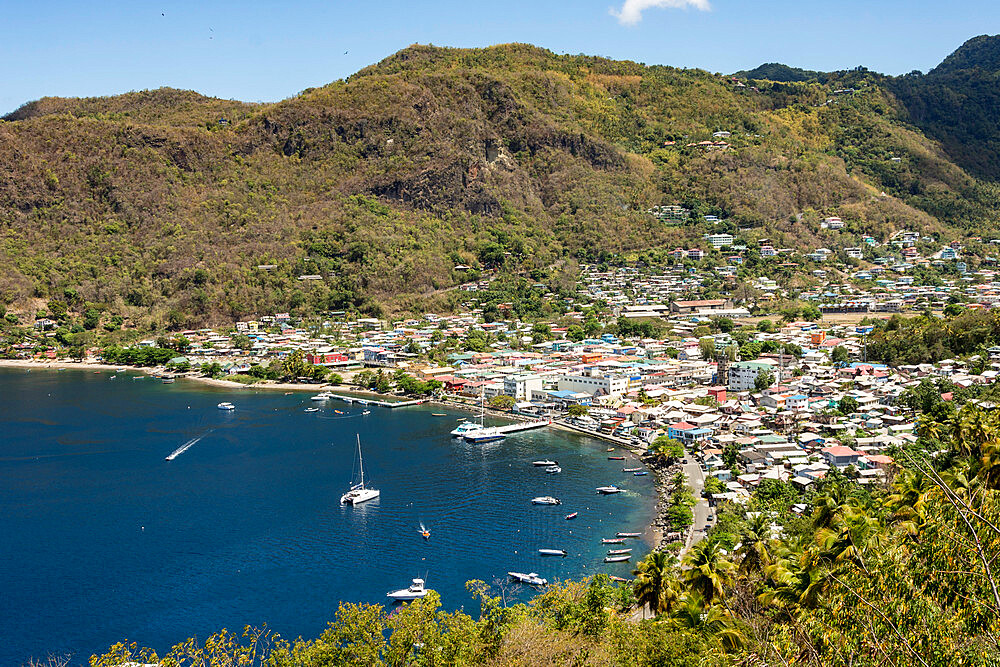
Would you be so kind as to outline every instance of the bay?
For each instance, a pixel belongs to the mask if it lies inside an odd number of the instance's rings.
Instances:
[[[656,504],[653,479],[621,472],[636,461],[608,461],[605,443],[551,429],[516,434],[497,444],[473,445],[449,437],[449,431],[468,413],[436,406],[369,408],[332,401],[310,414],[309,393],[221,389],[186,380],[168,385],[137,373],[0,369],[0,595],[7,639],[0,644],[0,664],[20,664],[31,658],[68,654],[75,665],[124,638],[161,651],[188,637],[264,624],[287,638],[316,636],[334,616],[339,601],[383,603],[386,591],[407,586],[412,577],[424,577],[449,609],[475,610],[464,583],[475,578],[506,587],[506,571],[537,572],[551,581],[603,572],[626,577],[633,565],[602,563],[607,547],[599,541],[619,531],[644,532]],[[379,499],[355,509],[338,505],[356,467],[356,433],[362,440],[367,481],[382,492]],[[558,460],[564,472],[549,476],[530,464],[539,457]],[[562,506],[532,507],[530,499],[543,494],[561,498]],[[615,483],[629,491],[616,496],[597,496],[594,487]],[[538,548],[567,549],[568,558],[539,558]],[[649,550],[644,541],[630,540],[636,560]],[[220,401],[232,401],[238,408],[230,413],[215,408]],[[188,442],[191,446],[169,463],[163,458]],[[422,521],[432,533],[426,542],[417,531]],[[515,596],[525,600],[532,592],[514,588]]]

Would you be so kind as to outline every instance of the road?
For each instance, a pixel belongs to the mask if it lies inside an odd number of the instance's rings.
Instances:
[[[691,547],[705,537],[705,533],[711,524],[708,519],[714,514],[707,500],[702,497],[705,478],[701,467],[693,457],[689,455],[682,467],[697,502],[693,509],[693,519],[692,530],[681,553],[681,559]]]

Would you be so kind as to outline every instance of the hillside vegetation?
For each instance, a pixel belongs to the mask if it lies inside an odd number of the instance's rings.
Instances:
[[[94,309],[142,330],[178,329],[277,311],[353,310],[366,313],[448,310],[460,299],[453,287],[486,271],[570,285],[576,259],[592,260],[685,244],[709,231],[745,229],[748,240],[766,236],[782,246],[806,248],[836,242],[818,223],[823,214],[839,214],[854,227],[883,238],[898,228],[916,229],[945,238],[989,231],[1000,203],[996,186],[973,178],[904,118],[905,112],[877,76],[864,72],[834,73],[826,84],[759,81],[747,88],[708,72],[553,53],[517,43],[476,50],[412,46],[350,77],[273,104],[251,105],[167,89],[85,100],[45,99],[27,105],[0,122],[0,304],[27,314],[53,298],[75,310]],[[692,224],[669,229],[644,212],[651,206],[678,202],[695,211]],[[727,130],[729,149],[708,151],[691,145]],[[718,226],[697,222],[708,213],[728,221]],[[857,93],[831,96],[845,86]]]

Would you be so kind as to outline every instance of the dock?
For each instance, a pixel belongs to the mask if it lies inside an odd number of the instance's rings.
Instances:
[[[547,420],[539,420],[528,422],[520,422],[502,426],[490,427],[469,432],[464,436],[467,441],[472,442],[482,442],[491,439],[499,440],[508,434],[541,428],[549,426],[551,422]]]
[[[372,399],[339,395],[333,394],[333,398],[349,403],[356,403],[362,405],[373,405],[378,407],[395,408],[419,405],[426,403],[428,399],[416,399],[405,401],[394,402],[384,401],[376,399]]]

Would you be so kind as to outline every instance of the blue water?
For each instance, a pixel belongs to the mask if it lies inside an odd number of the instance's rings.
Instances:
[[[407,586],[412,577],[423,576],[450,609],[474,606],[464,587],[466,580],[501,581],[508,570],[535,571],[552,580],[603,572],[627,576],[630,564],[604,565],[601,539],[620,531],[643,531],[652,515],[655,494],[652,477],[634,477],[620,469],[640,464],[609,460],[604,443],[549,429],[518,434],[493,445],[469,445],[447,435],[464,413],[439,407],[375,408],[361,417],[362,408],[332,401],[319,413],[308,414],[309,393],[217,389],[186,380],[168,386],[146,376],[101,372],[0,369],[0,615],[4,618],[0,665],[21,664],[29,658],[70,654],[75,665],[123,638],[161,651],[188,637],[264,623],[284,637],[315,637],[333,617],[339,601],[384,602],[386,591]],[[355,467],[355,433],[364,446],[366,476],[382,497],[356,509],[338,505]],[[564,473],[549,476],[529,463],[542,456],[559,460]],[[630,490],[625,495],[598,497],[593,488],[612,482]],[[561,497],[563,506],[534,508],[528,501],[539,494]],[[566,548],[567,559],[537,557],[537,548]],[[201,438],[171,462],[163,458],[194,438]],[[631,539],[635,560],[649,550],[643,542]],[[232,414],[215,408],[224,399],[238,405]],[[433,533],[428,542],[417,533],[421,520]],[[571,522],[563,517],[574,510],[581,515]]]

